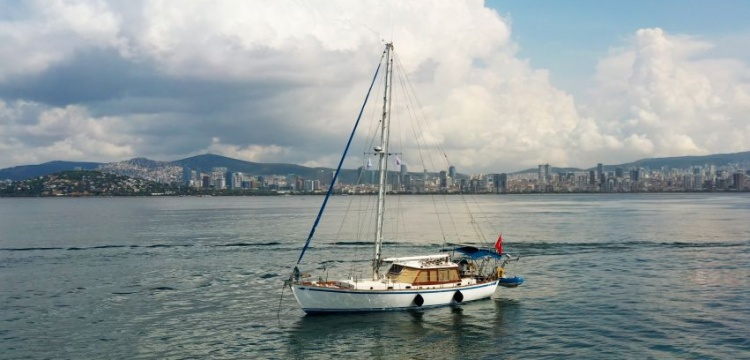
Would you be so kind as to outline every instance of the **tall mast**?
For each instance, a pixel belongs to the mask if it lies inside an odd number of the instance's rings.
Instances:
[[[380,146],[375,148],[375,152],[379,155],[379,180],[376,227],[374,255],[372,267],[373,269],[373,280],[377,280],[379,276],[379,269],[381,258],[381,246],[383,238],[383,229],[385,205],[385,199],[387,179],[387,171],[389,147],[389,130],[391,110],[392,83],[393,71],[393,56],[392,58],[393,47],[393,43],[386,43],[386,67],[384,93],[384,99],[381,126],[381,137]]]

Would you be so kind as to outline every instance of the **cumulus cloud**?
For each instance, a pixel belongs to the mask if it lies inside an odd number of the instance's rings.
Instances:
[[[138,143],[138,139],[117,131],[122,125],[123,119],[115,117],[92,118],[85,109],[79,106],[71,105],[61,108],[51,108],[42,104],[19,101],[9,104],[0,100],[0,119],[3,124],[0,128],[0,143],[7,157],[4,161],[20,164],[37,163],[54,159],[62,159],[74,161],[104,161],[108,159],[134,156],[133,146]],[[33,151],[28,150],[33,146]]]
[[[112,12],[104,2],[68,2],[60,0],[44,1],[39,0],[26,3],[7,3],[0,5],[0,9],[7,13],[19,12],[28,15],[20,18],[10,17],[0,23],[0,61],[4,64],[0,69],[0,82],[26,75],[32,75],[46,70],[66,60],[78,50],[92,47],[117,49],[123,54],[127,53],[127,40],[119,36],[120,18]],[[22,10],[10,8],[14,6],[27,7]]]
[[[289,153],[289,149],[274,145],[268,146],[253,145],[243,146],[245,147],[222,143],[221,138],[213,137],[211,145],[204,149],[205,153],[221,154],[225,156],[257,162],[274,162],[283,161]]]
[[[699,155],[722,152],[748,151],[750,136],[747,125],[750,108],[750,69],[740,60],[712,56],[713,44],[703,39],[681,35],[671,35],[659,28],[638,30],[627,45],[612,50],[608,56],[600,61],[597,71],[598,84],[596,91],[594,112],[603,133],[610,134],[622,142],[621,159],[648,156],[666,156]]]
[[[426,118],[431,119],[433,132],[420,134],[428,141],[442,146],[461,172],[514,171],[541,163],[587,167],[596,162],[631,161],[641,157],[745,150],[750,132],[742,120],[750,102],[747,65],[740,60],[713,56],[714,46],[708,40],[669,34],[659,29],[643,29],[598,63],[594,101],[585,105],[551,84],[547,70],[537,69],[518,57],[508,21],[481,1],[405,2],[375,1],[182,1],[178,4],[165,1],[108,2],[101,0],[60,0],[6,5],[9,16],[0,18],[0,59],[0,73],[0,167],[52,160],[118,161],[138,155],[166,161],[208,152],[259,162],[287,162],[316,166],[334,166],[360,105],[385,40],[394,39],[399,60],[414,85]]]

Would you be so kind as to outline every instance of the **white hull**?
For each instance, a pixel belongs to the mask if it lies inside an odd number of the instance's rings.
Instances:
[[[311,285],[295,284],[291,286],[295,297],[305,313],[362,312],[415,309],[441,306],[489,298],[493,295],[497,287],[498,280],[488,282],[479,284],[429,289],[379,290],[362,290],[333,288]]]

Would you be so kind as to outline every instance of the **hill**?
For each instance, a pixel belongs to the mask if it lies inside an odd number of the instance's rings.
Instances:
[[[325,170],[323,169],[311,168],[293,164],[273,163],[258,163],[240,160],[223,156],[211,154],[204,154],[170,162],[171,164],[183,167],[188,167],[193,170],[208,171],[216,167],[224,167],[233,172],[241,172],[254,175],[273,174],[285,175],[286,174],[304,174],[313,173],[319,170]]]
[[[232,172],[240,172],[250,175],[286,175],[293,174],[307,179],[327,182],[331,179],[333,168],[312,168],[294,164],[276,163],[261,163],[245,161],[213,154],[204,154],[170,162],[149,160],[144,158],[137,158],[120,162],[110,163],[54,161],[36,165],[26,165],[0,169],[0,181],[8,179],[14,181],[24,180],[67,170],[93,170],[100,169],[106,172],[167,182],[181,180],[181,167],[187,167],[192,170],[208,172],[217,167],[223,167]],[[628,170],[632,168],[647,168],[651,169],[670,168],[686,169],[695,166],[706,166],[711,165],[720,168],[735,164],[744,169],[750,169],[750,151],[728,154],[718,154],[702,156],[694,156],[651,158],[642,159],[634,162],[615,165],[604,165],[604,171],[613,171],[617,168]],[[358,175],[357,169],[344,169],[340,175],[340,182],[354,183]],[[551,171],[571,172],[586,171],[594,169],[562,168],[551,167]],[[536,167],[513,173],[516,174],[537,172]]]
[[[293,174],[308,179],[326,181],[331,178],[333,169],[329,168],[312,168],[294,164],[276,163],[259,163],[240,160],[223,156],[211,154],[204,154],[180,160],[172,161],[170,164],[183,167],[187,167],[193,170],[207,172],[216,167],[223,167],[232,172],[241,172],[248,175],[288,175]],[[344,180],[349,179],[352,175],[356,176],[356,171],[350,170],[343,170],[341,175]]]
[[[3,180],[9,179],[13,181],[18,181],[43,176],[62,171],[79,169],[84,170],[94,170],[103,164],[94,162],[80,162],[58,161],[52,161],[46,163],[35,165],[25,165],[2,169],[0,169],[0,181]]]
[[[667,168],[686,169],[696,166],[714,166],[718,168],[736,164],[745,169],[750,169],[750,151],[746,152],[742,152],[725,154],[716,154],[701,156],[666,157],[660,158],[648,158],[642,159],[632,162],[613,165],[604,164],[603,169],[606,172],[615,171],[616,168],[621,168],[627,170],[634,168],[639,168],[656,169]],[[583,169],[577,168],[560,168],[551,166],[551,171],[558,172],[580,172],[594,170],[597,168],[595,167]],[[515,172],[512,174],[534,173],[539,170],[536,168],[531,168]]]
[[[171,192],[170,185],[141,179],[137,179],[115,174],[90,170],[66,170],[17,182],[0,187],[0,197],[27,197],[50,196],[145,196],[168,194]]]
[[[659,169],[663,167],[685,169],[696,166],[712,165],[717,167],[726,166],[730,164],[737,164],[744,165],[744,168],[749,168],[750,162],[750,151],[746,152],[742,152],[725,154],[717,154],[702,156],[694,156],[672,157],[642,159],[631,163],[627,163],[618,165],[605,166],[606,171],[613,171],[618,167],[625,169],[637,167],[642,168]]]

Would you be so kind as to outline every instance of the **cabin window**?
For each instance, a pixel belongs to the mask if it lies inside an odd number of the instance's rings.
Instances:
[[[431,269],[427,270],[423,270],[419,271],[419,272],[414,280],[414,284],[433,284],[446,283],[451,282],[458,279],[458,274],[456,269]]]
[[[429,282],[429,271],[425,270],[421,270],[423,271],[420,271],[416,280],[417,283],[425,283]]]
[[[448,269],[441,269],[439,270],[439,274],[438,281],[441,282],[446,282],[450,280],[449,273]]]
[[[388,275],[391,275],[396,276],[400,275],[404,268],[403,266],[396,264],[392,264],[392,265],[389,270]]]

